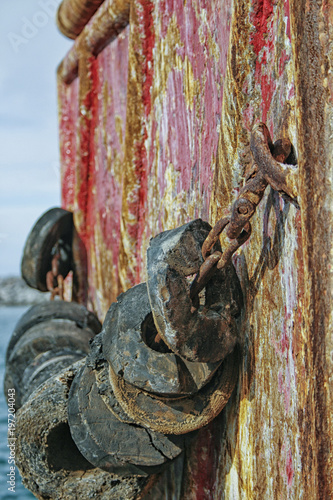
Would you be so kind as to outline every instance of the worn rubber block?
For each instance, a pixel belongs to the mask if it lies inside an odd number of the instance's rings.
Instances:
[[[135,475],[145,476],[160,471],[162,465],[166,464],[181,453],[183,449],[183,440],[177,437],[158,435],[151,436],[149,431],[140,426],[122,422],[111,413],[99,393],[94,371],[85,366],[74,380],[69,396],[68,413],[68,419],[73,439],[81,453],[90,462],[101,469],[124,476]]]
[[[9,388],[14,388],[16,392],[16,405],[18,409],[27,395],[24,391],[28,388],[29,392],[37,387],[29,388],[29,378],[31,384],[33,372],[40,374],[35,379],[35,383],[44,382],[51,374],[55,374],[57,370],[56,365],[56,358],[62,353],[63,355],[71,353],[76,359],[85,357],[89,352],[89,343],[92,334],[91,330],[77,327],[76,323],[68,320],[58,319],[53,319],[46,322],[40,323],[33,326],[23,334],[16,343],[6,364],[6,369],[4,385],[6,395]],[[41,356],[46,353],[50,353],[50,357],[54,357],[52,372],[48,372],[52,365],[40,366]],[[70,366],[75,358],[67,358],[67,366]],[[66,359],[64,357],[60,363],[66,363]]]
[[[51,268],[51,262],[52,258],[51,251],[54,246],[60,239],[71,246],[72,241],[73,223],[73,214],[61,208],[56,207],[47,211],[40,217],[31,230],[27,238],[23,252],[21,264],[21,271],[22,277],[30,287],[43,291],[47,291],[46,280],[46,274]]]
[[[109,361],[112,368],[117,374],[121,374],[125,381],[147,391],[161,395],[178,397],[193,394],[202,388],[210,379],[221,363],[208,363],[190,362],[171,352],[165,344],[159,346],[160,352],[155,348],[150,347],[152,338],[158,333],[155,327],[149,301],[146,283],[142,283],[130,289],[119,296],[116,303],[112,304],[106,316],[103,326],[103,356]]]
[[[145,489],[149,489],[148,478],[134,476],[126,478],[97,469],[83,457],[72,440],[68,425],[67,414],[68,393],[75,373],[82,367],[85,361],[81,361],[51,379],[37,389],[17,414],[15,434],[16,462],[23,480],[23,484],[39,499],[73,500],[95,498],[101,500],[135,500],[144,493]]]
[[[95,382],[97,386],[99,395],[100,395],[109,411],[119,420],[124,423],[132,424],[136,424],[135,420],[125,413],[115,396],[112,388],[110,380],[109,367],[109,363],[105,360],[101,359],[98,363],[98,367],[96,367],[95,372]]]
[[[212,363],[223,360],[234,348],[238,340],[238,332],[236,319],[241,313],[243,305],[243,298],[240,284],[232,262],[227,265],[222,271],[216,269],[213,276],[206,286],[204,301],[197,310],[192,310],[193,305],[190,296],[190,282],[189,278],[198,272],[203,261],[201,248],[211,228],[207,222],[198,219],[175,229],[163,232],[151,239],[147,254],[147,287],[155,325],[160,335],[171,350],[189,361]],[[221,251],[219,241],[212,250]]]
[[[239,355],[237,347],[224,361],[210,382],[197,393],[186,398],[174,399],[160,398],[137,388],[127,383],[109,367],[110,379],[114,394],[125,412],[139,424],[154,431],[166,434],[184,434],[198,429],[206,425],[220,413],[228,401],[236,384],[239,368]]]
[[[92,330],[92,336],[93,336],[101,331],[102,325],[96,316],[82,305],[74,302],[56,301],[50,301],[50,302],[33,306],[22,316],[16,325],[7,348],[6,357],[6,361],[8,360],[15,345],[22,335],[33,326],[51,319],[65,319],[73,321],[79,328]]]

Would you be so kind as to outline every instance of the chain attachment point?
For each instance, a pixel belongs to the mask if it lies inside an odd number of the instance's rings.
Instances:
[[[263,197],[265,191],[268,184],[275,189],[291,198],[292,202],[297,205],[295,184],[295,172],[290,165],[283,164],[291,154],[292,148],[290,140],[286,138],[278,140],[273,144],[268,128],[264,123],[261,123],[252,130],[250,145],[255,162],[246,178],[245,185],[241,188],[237,199],[234,203],[231,210],[231,216],[221,218],[211,230],[202,247],[202,254],[204,261],[191,286],[190,295],[192,302],[192,313],[199,308],[199,294],[211,278],[217,269],[223,269],[230,261],[233,255],[249,238],[251,234],[251,225],[249,221],[254,214],[258,205]],[[209,253],[225,228],[227,238],[232,240],[224,252]]]
[[[59,296],[60,300],[64,300],[64,278],[68,273],[68,267],[70,260],[70,250],[68,246],[60,239],[54,246],[51,251],[52,258],[51,263],[51,270],[47,272],[46,277],[46,284],[47,288],[51,293],[50,300],[54,300],[55,296]]]
[[[274,153],[276,148],[276,157],[272,152],[270,148],[271,138],[267,127],[264,123],[260,123],[253,130],[251,135],[250,146],[254,159],[267,183],[274,189],[278,191],[286,194],[297,203],[297,183],[296,175],[297,169],[290,165],[282,163],[287,159],[291,151],[290,141],[287,139],[283,139],[277,142],[274,146]]]
[[[209,252],[215,244],[223,230],[226,228],[230,221],[229,217],[221,218],[210,232],[202,247],[202,253],[204,260],[190,288],[190,297],[192,301],[192,313],[199,308],[199,294],[209,281],[217,269],[222,270],[227,266],[231,259],[233,254],[247,241],[251,234],[251,224],[247,222],[241,234],[231,242],[223,253],[217,251],[209,255]]]

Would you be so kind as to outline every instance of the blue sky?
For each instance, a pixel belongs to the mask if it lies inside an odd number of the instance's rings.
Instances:
[[[59,149],[58,138],[56,75],[56,68],[73,43],[58,32],[55,22],[55,12],[60,0],[2,0],[0,22],[0,60],[1,64],[0,81],[0,276],[19,275],[20,261],[25,240],[32,226],[42,213],[51,207],[60,205]]]

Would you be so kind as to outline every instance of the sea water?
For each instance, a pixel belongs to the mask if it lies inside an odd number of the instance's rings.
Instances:
[[[0,500],[27,500],[35,498],[22,484],[18,470],[16,468],[15,477],[15,493],[8,490],[10,486],[7,482],[9,479],[10,465],[8,462],[10,450],[7,446],[8,412],[8,408],[7,401],[3,392],[3,384],[5,368],[5,356],[7,347],[12,333],[16,324],[22,315],[26,312],[29,307],[16,306],[10,307],[4,306],[0,306],[0,392]]]

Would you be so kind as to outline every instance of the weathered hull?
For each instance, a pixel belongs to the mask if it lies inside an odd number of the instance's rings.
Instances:
[[[63,207],[74,212],[74,221],[86,255],[88,287],[81,286],[81,298],[103,319],[111,302],[126,288],[145,280],[146,251],[150,237],[200,216],[213,224],[236,198],[236,190],[251,164],[249,133],[254,123],[265,120],[274,138],[289,137],[295,149],[299,167],[298,199],[300,211],[269,188],[253,220],[252,236],[234,260],[246,300],[246,317],[242,333],[242,359],[237,390],[221,415],[199,433],[190,446],[184,462],[165,472],[150,497],[156,499],[326,499],[333,496],[331,443],[333,435],[332,404],[333,341],[332,336],[332,75],[332,6],[330,1],[226,0],[184,2],[180,0],[132,0],[128,26],[124,29],[129,3],[117,0],[106,30],[94,39],[93,18],[78,39],[58,70]]]

